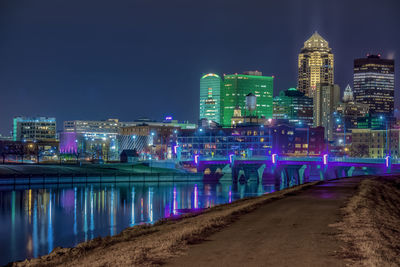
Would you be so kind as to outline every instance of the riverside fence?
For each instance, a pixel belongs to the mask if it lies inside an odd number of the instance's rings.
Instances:
[[[112,175],[106,174],[107,175],[101,174],[96,175],[90,174],[85,175],[79,174],[73,174],[65,175],[67,174],[53,175],[46,174],[22,175],[15,175],[11,177],[0,177],[0,186],[37,185],[62,184],[75,184],[112,183],[151,182],[190,182],[203,181],[203,175],[200,173],[135,173],[133,174],[116,174]]]

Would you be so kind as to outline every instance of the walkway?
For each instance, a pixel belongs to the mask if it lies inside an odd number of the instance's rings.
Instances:
[[[336,229],[328,226],[340,220],[340,208],[345,205],[345,201],[356,192],[356,188],[362,178],[351,178],[327,182],[309,189],[296,195],[272,202],[242,217],[230,226],[211,236],[208,240],[190,247],[188,254],[171,260],[167,265],[174,266],[273,266],[344,266],[345,262],[341,259],[336,254],[344,244],[335,238]]]

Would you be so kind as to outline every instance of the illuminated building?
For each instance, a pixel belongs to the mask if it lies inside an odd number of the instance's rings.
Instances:
[[[333,115],[333,134],[334,146],[338,153],[342,155],[349,154],[349,148],[351,145],[352,130],[359,128],[361,122],[368,114],[369,110],[369,106],[365,104],[357,103],[350,101],[348,102],[340,103],[336,106],[336,110]],[[330,153],[333,153],[332,149]],[[350,98],[345,99],[349,100]]]
[[[112,160],[118,160],[119,158],[117,143],[117,137],[120,127],[128,125],[136,125],[132,122],[121,122],[117,119],[109,119],[104,121],[77,120],[64,122],[64,130],[60,134],[60,152],[63,154],[73,154],[79,157],[88,160],[103,160],[107,161]]]
[[[49,161],[54,160],[58,160],[57,156],[58,152],[59,142],[53,139],[54,140],[17,141],[13,141],[9,140],[5,141],[0,141],[0,155],[1,153],[3,163],[10,158],[14,161],[17,159],[22,161],[23,160],[29,160],[37,163],[44,160]]]
[[[249,126],[250,125],[263,125],[267,124],[267,119],[264,117],[259,118],[261,117],[256,116],[257,98],[254,94],[250,93],[245,97],[245,116],[242,115],[241,110],[238,106],[234,109],[234,113],[231,119],[231,126],[234,127],[239,127],[243,125]]]
[[[400,129],[388,129],[390,130],[382,129],[378,130],[372,129],[354,129],[352,132],[352,142],[350,152],[350,156],[355,157],[378,158],[383,158],[389,155],[393,158],[399,158],[400,154],[399,139],[400,141]]]
[[[298,58],[298,84],[297,89],[302,92],[307,96],[312,97],[316,89],[318,84],[323,83],[334,84],[334,56],[331,49],[328,44],[329,43],[316,32],[304,43],[304,47],[302,48]]]
[[[279,155],[294,155],[298,156],[313,155],[321,155],[325,148],[324,135],[324,129],[320,127],[313,128],[309,127],[305,128],[297,128],[293,126],[282,125],[274,127],[247,125],[243,125],[235,128],[205,129],[191,130],[183,130],[179,133],[177,138],[181,151],[182,158],[192,158],[196,155],[203,157],[227,157],[231,155],[236,155],[242,157],[265,156],[271,155],[275,153]]]
[[[368,55],[367,58],[355,59],[354,62],[354,96],[356,102],[360,103],[369,104],[370,114],[382,114],[386,116],[393,116],[394,106],[394,60],[385,59],[381,59],[379,55]]]
[[[339,103],[336,107],[336,113],[334,114],[339,123],[336,124],[340,126],[341,127],[346,127],[346,129],[353,129],[358,128],[358,122],[360,118],[363,118],[368,115],[369,109],[369,105],[353,102],[346,102],[344,103]],[[345,122],[345,126],[343,125]]]
[[[117,119],[109,119],[105,121],[81,121],[83,120],[67,121],[64,124],[64,130],[60,135],[60,152],[64,154],[73,154],[88,160],[119,160],[121,152],[126,149],[134,149],[132,142],[136,143],[141,142],[146,143],[146,146],[150,145],[149,140],[154,140],[150,137],[150,131],[146,130],[141,126],[146,125],[152,127],[161,127],[165,126],[171,128],[196,128],[196,124],[191,124],[187,122],[179,122],[168,115],[163,122],[158,122],[145,118],[129,122],[121,122]],[[138,129],[144,132],[137,132]],[[134,135],[137,139],[132,138]]]
[[[162,122],[148,121],[137,124],[133,126],[121,127],[117,137],[119,153],[121,153],[125,150],[136,150],[139,154],[141,159],[151,158],[166,159],[172,157],[172,147],[175,143],[177,133],[183,129],[196,129],[197,125],[186,122],[180,122],[168,118]]]
[[[325,150],[324,131],[324,127],[296,127],[292,125],[281,125],[271,128],[273,141],[272,145],[273,149],[273,153],[280,155],[295,156],[318,156],[322,154]]]
[[[140,125],[132,126],[121,128],[120,133],[118,139],[120,146],[120,151],[131,149],[135,149],[139,154],[152,156],[159,159],[164,159],[171,158],[172,148],[172,142],[175,140],[174,137],[180,128],[173,125],[153,125],[144,124]]]
[[[200,155],[203,157],[227,157],[232,154],[248,157],[255,156],[262,156],[271,155],[271,134],[270,129],[257,126],[244,126],[246,127],[230,128],[209,129],[183,130],[178,133],[177,139],[181,150],[181,154],[183,158],[192,158],[196,155]]]
[[[220,114],[221,108],[220,104],[221,104],[220,94],[221,94],[222,79],[216,74],[210,73],[201,77],[200,82],[200,119],[205,119],[219,123],[220,123],[221,116]]]
[[[351,85],[347,85],[344,91],[343,100],[344,103],[350,102],[354,102],[354,97],[353,92],[350,86]]]
[[[64,123],[64,132],[72,132],[89,134],[93,133],[94,134],[106,133],[104,134],[117,134],[120,127],[132,125],[136,124],[133,122],[121,122],[117,119],[107,119],[109,120],[101,121],[80,120],[66,121]]]
[[[257,100],[256,109],[253,115],[261,118],[263,117],[267,119],[272,118],[273,108],[273,83],[274,77],[265,76],[261,76],[261,72],[255,71],[253,72],[247,72],[244,74],[239,74],[225,75],[221,95],[221,124],[225,127],[229,127],[231,124],[231,120],[234,115],[235,109],[241,109],[241,116],[247,116],[246,111],[246,96],[251,93],[255,95]]]
[[[304,93],[299,91],[294,88],[291,88],[285,91],[281,91],[278,96],[274,98],[274,107],[273,118],[279,120],[287,120],[293,124],[300,123],[306,125],[313,126],[313,99],[304,95]]]
[[[13,141],[52,141],[56,140],[56,118],[40,117],[23,117],[17,116],[19,117],[14,117],[13,122]]]
[[[314,112],[313,121],[315,127],[319,126],[323,126],[325,129],[325,138],[332,141],[333,135],[333,116],[337,106],[340,100],[340,87],[335,84],[318,84],[316,91],[315,90],[313,101],[314,105],[313,114]]]
[[[394,117],[386,117],[382,115],[378,116],[370,113],[363,117],[359,117],[357,120],[357,128],[360,129],[380,129],[393,128],[396,123],[396,118]]]

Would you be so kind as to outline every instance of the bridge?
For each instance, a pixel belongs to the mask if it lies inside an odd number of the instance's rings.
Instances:
[[[197,154],[192,158],[181,158],[180,162],[187,165],[188,164],[196,168],[198,172],[204,173],[204,178],[217,181],[242,182],[254,181],[260,184],[266,183],[279,184],[282,188],[299,184],[310,181],[361,175],[383,174],[387,173],[400,172],[400,161],[389,156],[382,158],[362,158],[340,157],[331,157],[327,154],[317,157],[298,157],[280,156],[274,154],[270,156],[261,156],[244,158],[231,155],[228,157],[203,157]]]

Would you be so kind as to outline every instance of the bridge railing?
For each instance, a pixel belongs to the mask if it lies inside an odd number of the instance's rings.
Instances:
[[[328,157],[328,162],[358,163],[373,164],[385,164],[386,160],[385,158],[362,158],[340,157]],[[283,156],[279,156],[278,161],[293,161],[316,162],[322,162],[323,160],[322,156],[320,157],[297,157]],[[236,156],[234,161],[271,161],[271,156],[262,156],[244,157],[240,157]],[[200,157],[199,160],[202,161],[229,161],[229,157]],[[400,159],[392,159],[391,162],[393,164],[400,164]],[[193,161],[193,158],[182,158],[181,161]]]
[[[331,157],[327,160],[330,162],[338,162],[357,163],[361,163],[378,164],[384,164],[386,160],[387,159],[375,158],[359,158],[341,157]]]
[[[300,161],[315,162],[322,161],[322,157],[291,157],[285,156],[281,156],[277,158],[279,159],[277,160],[282,161]]]

